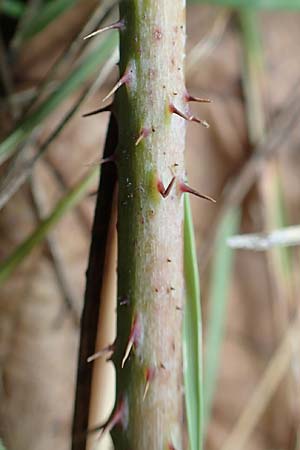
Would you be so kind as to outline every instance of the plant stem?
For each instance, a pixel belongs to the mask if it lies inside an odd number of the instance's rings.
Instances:
[[[184,292],[183,251],[183,199],[180,184],[184,176],[185,121],[175,115],[173,105],[184,113],[188,112],[185,97],[184,75],[185,27],[185,5],[183,0],[136,0],[120,3],[120,18],[124,20],[125,27],[120,36],[120,68],[124,83],[117,95],[116,106],[119,129],[118,163],[119,175],[118,244],[118,310],[116,351],[113,357],[117,374],[117,407],[113,419],[122,407],[121,421],[123,426],[111,430],[116,450],[138,450],[142,449],[161,450],[171,448],[181,449],[183,444],[182,315]],[[127,344],[133,344],[133,348],[126,362]],[[173,176],[177,176],[169,191],[162,186],[168,186]],[[137,146],[136,141],[141,135],[142,139]],[[124,298],[128,304],[124,307]]]

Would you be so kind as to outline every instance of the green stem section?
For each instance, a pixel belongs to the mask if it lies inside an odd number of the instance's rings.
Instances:
[[[117,403],[122,406],[119,421],[122,425],[111,430],[116,450],[165,450],[169,448],[183,449],[183,405],[182,338],[184,283],[183,258],[183,196],[180,190],[180,183],[184,176],[185,121],[171,112],[170,104],[187,114],[184,79],[185,19],[185,5],[183,0],[133,0],[120,2],[120,17],[124,20],[125,26],[120,35],[120,66],[121,76],[125,75],[125,84],[119,91],[115,102],[119,127],[118,161],[119,179],[118,235],[118,318],[116,351],[113,358],[115,363],[117,376]],[[162,184],[167,187],[174,175],[176,179],[167,198],[160,194]],[[128,344],[132,339],[133,343],[128,359],[124,358]],[[136,145],[137,138],[143,135],[143,139]]]

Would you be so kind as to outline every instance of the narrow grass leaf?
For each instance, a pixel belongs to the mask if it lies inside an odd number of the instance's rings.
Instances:
[[[0,3],[0,12],[9,16],[13,18],[20,18],[23,13],[24,13],[25,7],[24,3],[18,0],[2,0]]]
[[[201,450],[203,446],[203,394],[202,389],[203,385],[202,368],[202,335],[199,276],[196,252],[196,248],[190,204],[188,196],[184,196],[184,206],[185,210],[184,219],[184,264],[186,287],[186,298],[184,315],[183,344],[184,374],[185,393],[186,409],[190,450]]]
[[[220,351],[223,339],[223,335],[226,318],[226,310],[232,272],[233,250],[227,246],[227,239],[238,231],[239,223],[239,214],[237,210],[231,210],[222,220],[219,227],[216,239],[210,284],[209,305],[209,309],[205,348],[204,381],[204,423],[206,427],[209,422],[210,414],[215,390],[220,358]]]
[[[77,204],[83,197],[88,189],[99,173],[99,167],[94,167],[81,181],[76,184],[74,188],[69,191],[58,203],[51,214],[42,221],[33,233],[19,245],[16,249],[0,266],[0,286],[6,281],[11,274],[22,262],[34,248],[45,238],[47,234],[57,223],[63,216],[67,212]]]
[[[37,126],[41,125],[42,121],[46,119],[65,99],[81,86],[83,82],[99,69],[99,65],[103,64],[113,51],[117,43],[117,36],[112,34],[102,40],[93,51],[85,57],[79,66],[73,70],[71,74],[62,82],[56,90],[13,130],[0,144],[0,162],[6,160],[14,151],[17,145],[27,138]]]
[[[43,6],[38,12],[34,21],[32,21],[31,26],[27,28],[23,36],[23,38],[27,39],[32,37],[38,33],[42,31],[53,21],[73,6],[79,1],[77,0],[53,0]]]

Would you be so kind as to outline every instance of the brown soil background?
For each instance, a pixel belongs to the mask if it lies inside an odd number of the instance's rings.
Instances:
[[[79,329],[66,307],[45,245],[39,245],[1,289],[0,366],[0,411],[1,433],[8,450],[64,450],[69,448],[74,394]],[[295,313],[299,294],[288,300],[274,288],[276,284],[269,272],[266,255],[245,251],[236,252],[217,389],[206,445],[207,450],[220,449],[243,411],[282,337],[286,323]],[[207,131],[195,124],[188,125],[187,162],[190,185],[218,199],[227,181],[238,173],[250,154],[241,84],[241,50],[236,22],[231,18],[217,46],[205,53],[187,77],[188,88],[193,94],[213,98],[214,104],[193,106],[193,111],[212,125]],[[54,174],[53,166],[66,186],[72,186],[86,170],[88,164],[100,159],[107,123],[107,114],[83,120],[80,114],[98,107],[117,76],[116,70],[98,93],[88,100],[48,151],[46,161],[38,162],[33,175],[35,185],[45,205],[45,211],[50,211],[64,191]],[[264,103],[268,124],[288,98],[300,72],[298,49],[300,38],[300,14],[266,11],[259,16],[263,39],[265,64]],[[296,383],[290,383],[288,375],[283,379],[243,449],[248,450],[278,450],[297,449],[296,437],[299,426],[299,402],[297,383],[299,359],[295,358],[292,374],[296,375]],[[95,197],[87,196],[80,206],[64,217],[51,233],[57,244],[77,308],[81,310]],[[20,90],[34,84],[43,77],[54,58],[73,36],[94,3],[82,2],[22,50],[21,58],[14,69],[16,90]],[[2,211],[0,221],[1,259],[11,252],[37,224],[29,188],[26,184],[8,203]],[[300,187],[299,130],[291,129],[277,160],[290,225],[299,223]],[[264,167],[259,185],[250,192],[243,205],[242,232],[256,232],[264,230],[265,207],[261,199],[261,186],[266,190],[273,162]],[[219,11],[215,8],[193,6],[188,9],[188,48],[208,37]],[[202,201],[192,200],[198,250],[200,255],[218,207]],[[210,272],[208,267],[201,275],[203,312],[206,325]],[[77,95],[59,109],[46,123],[39,138],[45,137]],[[274,325],[274,316],[281,318]]]

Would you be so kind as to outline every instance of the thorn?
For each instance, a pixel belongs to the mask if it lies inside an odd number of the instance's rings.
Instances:
[[[99,108],[101,109],[94,110],[90,112],[83,114],[82,117],[87,117],[91,116],[104,112],[111,112],[112,110],[112,104],[109,105],[104,107],[105,108]]]
[[[181,192],[185,193],[189,193],[201,198],[205,199],[214,203],[216,203],[216,200],[213,198],[204,194],[202,194],[192,188],[186,184],[182,182],[181,182],[179,186]]]
[[[102,158],[99,162],[100,165],[108,163],[116,163],[117,159],[117,154],[115,150],[114,153],[113,153],[109,156],[105,158]]]
[[[203,120],[200,119],[192,115],[188,115],[180,111],[171,103],[169,106],[170,112],[176,114],[184,119],[188,121],[195,122],[200,124],[206,128],[209,128],[209,125],[207,121]]]
[[[128,358],[130,353],[133,346],[133,341],[131,338],[128,342],[123,358],[121,364],[121,368],[124,368],[125,363]]]
[[[124,29],[125,25],[123,20],[121,20],[112,24],[99,29],[89,34],[83,38],[85,40],[94,37],[94,36],[106,31],[114,29],[118,29],[120,30]]]
[[[211,99],[207,98],[196,97],[191,95],[188,93],[186,93],[185,98],[186,102],[191,102],[208,103],[212,103],[213,101]]]
[[[116,160],[116,155],[114,152],[113,154],[105,158],[102,158],[100,161],[100,165],[110,162],[115,162]]]
[[[104,97],[102,101],[104,102],[110,97],[123,85],[129,82],[130,78],[130,75],[128,71],[125,72],[125,73],[114,86],[108,94]]]
[[[135,146],[138,146],[141,141],[148,136],[149,136],[150,132],[150,129],[148,128],[142,128],[135,143]]]
[[[143,401],[145,400],[147,393],[149,389],[150,383],[153,379],[155,375],[155,369],[154,367],[150,367],[146,369],[145,374],[145,381],[146,379],[145,387],[143,395]]]
[[[170,192],[172,187],[175,181],[176,177],[174,175],[170,182],[166,189],[165,189],[162,181],[160,180],[158,180],[157,185],[158,190],[164,199],[165,198],[170,194]]]
[[[168,442],[168,450],[176,450],[176,449],[172,442]]]
[[[116,155],[114,152],[113,154],[105,158],[103,158],[99,161],[88,164],[86,165],[88,166],[92,166],[105,164],[111,162],[116,162]]]
[[[101,432],[98,439],[99,441],[103,436],[104,434],[111,431],[118,424],[125,428],[126,424],[127,415],[126,412],[126,404],[124,398],[122,397],[118,403],[115,410],[112,415],[109,419],[107,423],[102,427]]]
[[[87,362],[89,363],[109,353],[114,352],[115,348],[115,343],[114,343],[112,344],[111,344],[99,351],[95,353],[87,358]]]
[[[131,329],[128,342],[125,351],[121,364],[121,368],[124,368],[124,366],[126,362],[133,347],[137,347],[138,342],[140,335],[140,327],[138,319],[138,316],[135,316]]]

